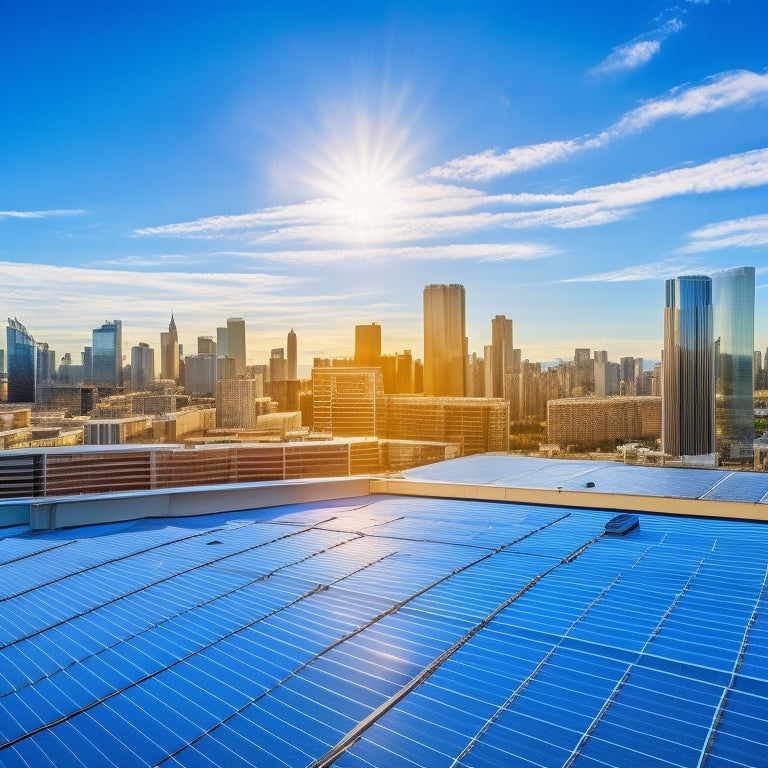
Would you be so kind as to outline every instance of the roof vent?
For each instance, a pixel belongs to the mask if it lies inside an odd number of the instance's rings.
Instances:
[[[613,535],[624,535],[635,528],[639,527],[639,519],[637,514],[623,513],[614,517],[605,524],[605,533]]]
[[[593,488],[595,487],[595,483],[593,481],[589,481],[586,483],[586,487],[589,488]]]

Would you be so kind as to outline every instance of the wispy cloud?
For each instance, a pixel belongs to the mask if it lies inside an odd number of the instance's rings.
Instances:
[[[187,265],[201,263],[202,259],[182,254],[161,254],[157,255],[143,256],[130,255],[118,258],[97,260],[90,262],[85,266],[96,267],[156,267],[183,264]]]
[[[630,71],[644,65],[660,51],[662,42],[672,34],[683,29],[685,23],[679,18],[675,17],[670,19],[649,33],[615,47],[612,51],[601,63],[591,70],[591,74],[601,74]]]
[[[0,220],[7,219],[36,219],[59,216],[67,216],[84,214],[88,212],[80,209],[53,209],[51,210],[25,211],[0,211]]]
[[[380,220],[372,224],[366,233],[370,243],[360,242],[357,249],[348,247],[355,235],[333,200],[324,200],[263,210],[244,215],[210,217],[189,222],[138,230],[139,235],[208,238],[235,235],[241,242],[265,246],[263,258],[274,261],[337,261],[343,258],[380,257],[388,254],[398,258],[530,258],[553,252],[545,246],[528,243],[508,244],[504,246],[396,247],[400,243],[417,243],[445,237],[463,237],[497,228],[520,229],[562,229],[592,227],[617,221],[629,215],[640,206],[675,196],[710,193],[768,185],[768,148],[715,159],[707,163],[645,175],[634,179],[557,194],[514,194],[488,195],[477,190],[449,187],[444,199],[439,198],[439,185],[410,184],[401,200]],[[291,244],[304,245],[297,251],[287,251]],[[342,243],[346,245],[337,249],[321,245]],[[274,249],[277,244],[285,246],[285,250]]]
[[[694,253],[729,248],[748,248],[768,246],[768,214],[754,216],[725,221],[708,225],[690,233],[691,242],[679,250],[682,253]]]
[[[492,149],[458,158],[429,170],[425,176],[450,181],[481,181],[521,172],[565,160],[579,153],[603,147],[615,140],[644,130],[661,120],[673,117],[687,119],[729,108],[738,107],[746,108],[766,99],[768,95],[768,74],[741,70],[718,74],[699,86],[677,88],[660,97],[646,102],[622,116],[618,121],[599,133],[570,139],[516,147],[503,151]]]
[[[570,283],[587,282],[617,282],[640,281],[657,281],[673,277],[690,272],[693,268],[693,262],[681,260],[663,260],[665,261],[631,266],[619,270],[564,279],[556,282]]]

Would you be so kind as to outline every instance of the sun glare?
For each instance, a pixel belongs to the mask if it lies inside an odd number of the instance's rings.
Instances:
[[[339,240],[373,242],[385,238],[387,228],[403,209],[403,183],[408,177],[416,152],[410,123],[403,119],[398,106],[374,116],[358,107],[351,116],[337,106],[334,110],[328,110],[318,133],[310,156],[305,156],[310,170],[304,181],[327,205],[328,214]]]

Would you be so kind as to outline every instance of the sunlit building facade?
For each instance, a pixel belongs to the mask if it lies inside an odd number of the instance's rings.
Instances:
[[[161,333],[161,373],[160,378],[167,379],[175,381],[179,381],[179,350],[178,333],[174,318],[172,313],[168,331]]]
[[[712,275],[713,283],[715,363],[715,404],[716,450],[722,460],[743,460],[752,461],[754,437],[753,371],[755,295],[755,269],[751,267],[737,267]]]
[[[148,388],[149,384],[155,377],[155,359],[154,350],[146,343],[142,342],[131,348],[131,386],[133,390],[138,391],[144,390]]]
[[[504,386],[504,375],[513,372],[513,321],[502,315],[497,315],[492,321],[491,368],[492,378],[491,397],[500,398],[505,397]]]
[[[28,403],[35,402],[37,346],[35,340],[22,323],[15,319],[8,318],[8,323],[6,331],[8,379],[8,393],[7,402],[12,403]]]
[[[663,450],[668,454],[676,456],[701,456],[715,453],[715,392],[712,278],[701,275],[689,275],[667,280],[665,286],[664,341],[662,410],[662,434]]]
[[[219,352],[219,354],[225,354],[235,359],[236,363],[236,376],[244,376],[246,372],[246,348],[245,321],[241,318],[227,318],[227,348],[225,352]]]
[[[466,352],[465,289],[463,285],[455,284],[446,285],[432,284],[424,287],[423,298],[424,341],[424,395],[429,396],[464,396],[466,392]]]
[[[381,351],[381,326],[377,323],[372,323],[368,325],[355,325],[355,353],[354,362],[355,366],[376,366],[380,365]]]
[[[298,379],[298,364],[297,341],[297,337],[292,327],[287,336],[287,342],[286,347],[287,351],[286,366],[287,366],[286,377],[289,380],[294,381]]]

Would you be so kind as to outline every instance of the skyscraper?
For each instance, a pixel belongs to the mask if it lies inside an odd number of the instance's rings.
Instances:
[[[715,378],[715,406],[716,450],[722,460],[752,460],[754,439],[753,362],[755,291],[755,269],[751,267],[736,267],[712,275],[714,312]]]
[[[286,378],[289,380],[298,380],[297,365],[297,337],[292,327],[287,336],[287,365]]]
[[[6,334],[7,346],[8,388],[8,403],[30,403],[35,401],[37,348],[35,340],[25,327],[16,319],[8,318],[8,322]]]
[[[177,327],[172,313],[170,322],[168,332],[162,332],[160,343],[161,347],[160,351],[161,355],[161,373],[160,378],[178,381],[179,377],[179,348]]]
[[[97,385],[115,387],[121,387],[123,383],[122,368],[122,325],[120,320],[106,321],[100,328],[93,329],[92,335],[93,363],[93,383]]]
[[[503,315],[497,315],[492,321],[492,355],[491,359],[492,377],[492,397],[504,397],[504,375],[513,371],[513,319],[508,319]]]
[[[424,394],[428,396],[465,396],[466,371],[465,290],[463,285],[455,284],[447,285],[433,284],[425,287],[423,294],[424,310]]]
[[[155,377],[155,357],[154,350],[146,343],[141,342],[138,346],[131,347],[131,386],[134,391],[139,391],[146,390],[149,384]]]
[[[375,322],[368,325],[355,325],[355,356],[354,358],[355,366],[376,366],[380,365],[381,352],[381,326]]]
[[[667,280],[665,286],[662,416],[662,435],[663,449],[666,453],[677,456],[696,456],[713,454],[715,450],[715,394],[712,284],[711,278],[703,275],[689,275]]]
[[[246,372],[246,351],[245,328],[245,321],[241,318],[227,318],[227,350],[226,354],[236,359],[236,376],[244,376]]]

